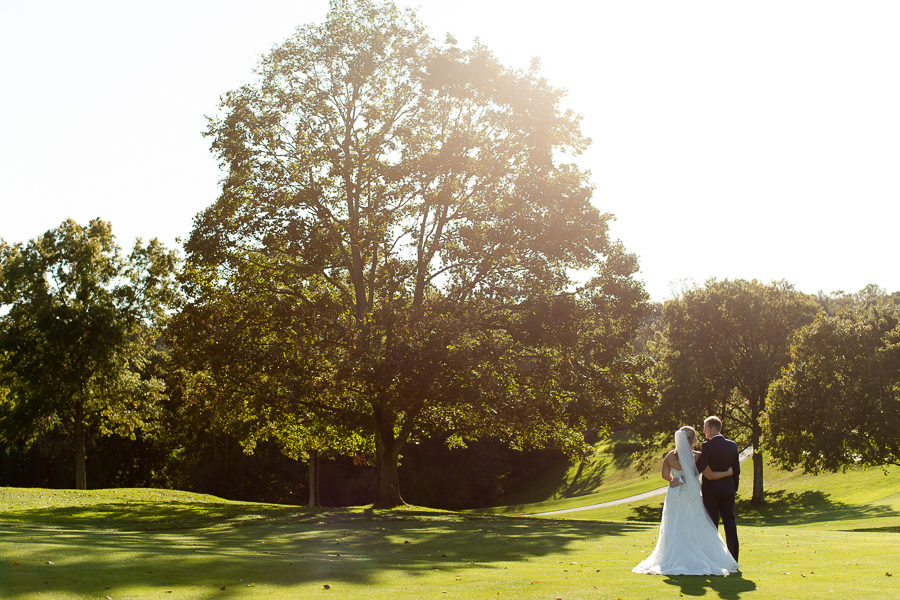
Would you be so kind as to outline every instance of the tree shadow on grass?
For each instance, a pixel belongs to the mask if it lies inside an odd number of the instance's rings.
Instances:
[[[580,496],[592,493],[598,489],[605,480],[608,468],[608,464],[602,462],[593,464],[589,463],[581,462],[571,480],[562,485],[557,493],[558,497],[568,498]]]
[[[662,501],[657,505],[640,505],[632,508],[632,513],[626,516],[626,521],[641,522],[659,523],[661,519],[663,505]]]
[[[766,525],[792,525],[816,523],[830,521],[855,520],[900,516],[900,512],[884,505],[849,504],[833,500],[825,493],[821,491],[787,492],[783,490],[766,493],[765,503],[758,506],[751,504],[749,500],[741,499],[736,503],[735,510],[739,525],[755,526]],[[634,507],[625,520],[640,522],[659,522],[661,518],[662,502],[657,505],[642,505]],[[895,526],[878,529],[884,531],[896,530]]]
[[[570,472],[573,465],[570,458],[561,455],[544,469],[540,482],[529,481],[523,489],[519,489],[503,498],[499,505],[506,507],[520,507],[524,509],[525,505],[542,502],[552,498],[570,498],[592,494],[602,488],[610,472],[616,472],[627,468],[634,463],[635,453],[644,448],[643,444],[629,437],[622,432],[617,432],[613,436],[611,445],[603,443],[594,455],[577,463],[574,474]]]
[[[884,526],[882,527],[871,527],[853,528],[844,530],[842,531],[857,532],[884,533],[900,533],[900,526]]]
[[[856,520],[900,516],[900,512],[883,505],[857,504],[848,504],[831,499],[827,493],[820,491],[789,492],[779,490],[765,494],[765,503],[759,506],[752,505],[749,500],[742,499],[737,502],[735,510],[740,524],[751,525],[791,525],[817,523],[831,521]]]
[[[71,593],[104,596],[114,589],[145,587],[154,590],[185,586],[202,589],[197,596],[240,595],[247,585],[299,586],[305,584],[374,583],[384,571],[400,571],[413,576],[432,574],[435,569],[454,574],[467,569],[503,568],[502,563],[527,560],[573,549],[576,542],[611,536],[622,536],[643,527],[621,523],[540,520],[407,510],[391,511],[329,510],[219,504],[143,503],[139,505],[113,504],[20,511],[0,521],[0,546],[16,550],[0,550],[0,555],[19,563],[12,572],[15,577],[0,584],[0,597],[9,598],[35,594]]]
[[[574,474],[569,474],[572,464],[568,458],[561,456],[558,460],[546,467],[539,483],[529,482],[523,489],[519,489],[505,497],[501,501],[503,507],[514,506],[523,506],[534,503],[545,501],[551,498],[566,498],[580,496],[595,492],[604,483],[609,465],[601,460],[589,460],[578,463]]]
[[[606,451],[605,456],[597,457],[592,461],[583,462],[579,463],[578,468],[571,481],[560,488],[559,496],[566,498],[594,493],[601,489],[611,468],[615,472],[625,469],[633,464],[634,452],[644,447],[639,442],[619,441],[614,444],[611,449]]]
[[[738,600],[741,594],[754,591],[758,588],[754,581],[745,578],[739,573],[725,577],[719,576],[668,576],[663,581],[666,585],[678,586],[682,595],[686,597],[691,596],[706,596],[708,588],[718,594],[719,598],[727,600]]]

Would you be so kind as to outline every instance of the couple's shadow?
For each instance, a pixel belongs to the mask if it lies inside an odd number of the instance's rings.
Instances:
[[[758,585],[753,581],[745,578],[739,573],[725,577],[719,576],[707,576],[689,575],[667,576],[662,582],[668,585],[679,586],[681,594],[685,596],[705,596],[708,589],[714,590],[720,598],[728,600],[738,600],[741,594],[756,590]]]

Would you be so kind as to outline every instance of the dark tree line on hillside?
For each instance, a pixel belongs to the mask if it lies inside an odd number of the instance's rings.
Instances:
[[[810,470],[897,462],[897,308],[900,297],[871,286],[856,294],[806,295],[783,283],[713,280],[661,305],[652,305],[636,279],[637,260],[607,235],[610,217],[593,206],[588,176],[574,161],[587,146],[575,114],[562,108],[562,92],[544,81],[536,64],[524,71],[508,69],[479,43],[468,49],[432,39],[412,12],[366,0],[334,0],[324,24],[304,27],[262,59],[256,81],[227,93],[207,132],[225,173],[220,198],[196,217],[182,262],[155,240],[122,256],[108,224],[98,219],[83,227],[69,220],[29,244],[0,244],[0,484],[174,486],[241,498],[293,502],[372,503],[387,507],[409,500],[456,508],[498,501],[542,463],[590,451],[585,434],[628,427],[652,440],[716,412],[737,441],[755,446],[753,501],[763,501],[763,450],[781,464]],[[865,415],[877,415],[881,422],[867,426]]]

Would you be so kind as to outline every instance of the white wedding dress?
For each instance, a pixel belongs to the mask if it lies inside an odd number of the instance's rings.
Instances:
[[[657,545],[650,555],[633,568],[633,572],[644,574],[689,575],[728,575],[739,570],[739,565],[731,555],[704,507],[700,490],[699,475],[694,464],[693,452],[684,432],[680,430],[675,435],[679,462],[683,467],[687,464],[686,473],[672,469],[673,476],[684,478],[685,483],[677,487],[669,487],[663,508]]]

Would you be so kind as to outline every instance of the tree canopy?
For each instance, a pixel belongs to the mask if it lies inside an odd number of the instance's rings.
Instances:
[[[607,220],[592,204],[588,175],[572,161],[590,142],[579,132],[579,116],[560,107],[563,94],[541,78],[536,63],[523,72],[505,67],[480,43],[468,49],[432,40],[413,13],[390,4],[361,1],[334,1],[323,25],[304,26],[261,61],[258,80],[225,95],[220,116],[210,119],[209,136],[226,174],[218,201],[198,216],[188,244],[185,281],[190,299],[183,314],[180,344],[213,377],[214,399],[235,406],[260,431],[287,426],[304,435],[317,423],[317,433],[348,427],[374,439],[379,477],[376,505],[389,506],[401,502],[396,465],[402,446],[412,438],[438,430],[454,432],[457,443],[489,432],[518,447],[549,443],[572,449],[580,444],[578,431],[589,422],[615,422],[641,371],[629,348],[646,297],[633,277],[637,261],[608,239]],[[253,390],[238,390],[224,371],[255,368]],[[580,288],[572,278],[576,269],[594,273]]]
[[[766,406],[766,444],[778,464],[814,473],[852,465],[876,466],[900,463],[900,345],[900,304],[880,302],[845,309],[835,315],[822,315],[799,332],[790,349],[790,363],[770,390]]]
[[[663,309],[663,329],[650,347],[657,360],[656,372],[660,394],[653,406],[645,407],[638,420],[644,430],[670,432],[683,423],[698,425],[706,415],[716,414],[724,420],[726,434],[754,447],[753,502],[761,502],[763,498],[763,462],[761,452],[762,419],[768,387],[787,363],[790,342],[795,331],[813,320],[820,309],[813,298],[795,290],[787,283],[763,284],[754,280],[710,280],[703,286],[688,290],[680,297],[667,302]]]
[[[157,336],[159,326],[175,298],[175,254],[153,240],[145,245],[139,240],[128,257],[120,255],[109,224],[96,218],[84,227],[70,220],[26,244],[0,243],[0,305],[6,312],[0,316],[0,388],[8,388],[5,398],[0,397],[0,420],[4,437],[26,442],[48,428],[62,427],[69,431],[74,441],[76,487],[86,488],[85,447],[85,425],[91,419],[101,432],[115,431],[129,436],[143,426],[162,390],[159,380],[141,377],[140,370]]]

